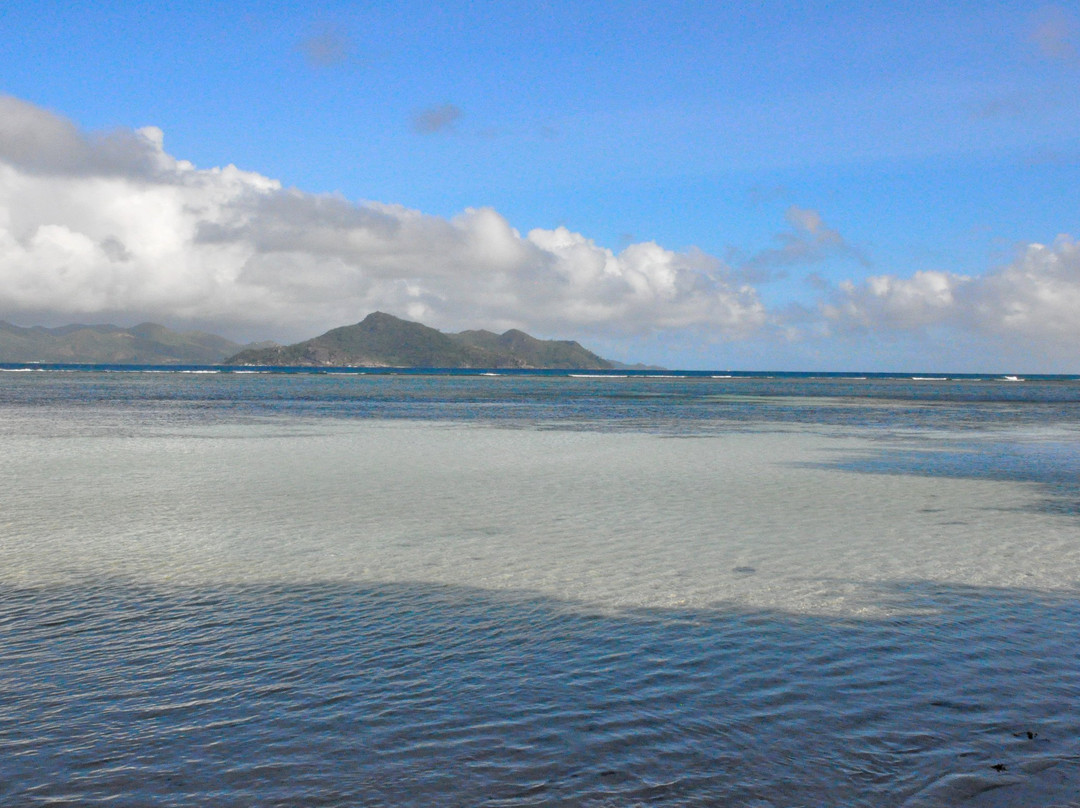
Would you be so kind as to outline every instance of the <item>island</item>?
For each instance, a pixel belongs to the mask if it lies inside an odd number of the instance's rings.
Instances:
[[[225,359],[226,365],[393,367],[411,368],[572,369],[606,370],[617,367],[617,363],[602,358],[573,341],[538,339],[516,329],[499,334],[484,330],[444,333],[428,326],[381,312],[373,312],[357,324],[335,328],[315,338],[290,345],[243,350]]]

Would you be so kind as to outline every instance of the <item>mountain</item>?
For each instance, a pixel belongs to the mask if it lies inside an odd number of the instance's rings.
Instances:
[[[292,345],[242,351],[225,360],[225,364],[270,365],[317,365],[375,367],[609,369],[613,364],[571,341],[540,340],[513,329],[500,335],[487,331],[467,331],[456,334],[447,334],[421,324],[376,311],[357,324],[333,329],[318,337]]]
[[[145,323],[129,328],[112,325],[90,325],[78,324],[52,328],[38,326],[26,328],[0,321],[0,362],[106,363],[111,364],[215,364],[244,346],[221,337],[201,332],[177,332],[157,324]]]

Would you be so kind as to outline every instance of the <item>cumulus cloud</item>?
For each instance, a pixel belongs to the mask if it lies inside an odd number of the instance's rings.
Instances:
[[[915,331],[942,328],[1053,345],[1075,345],[1080,336],[1080,244],[1068,236],[1061,236],[1052,245],[1030,244],[1023,247],[1012,262],[978,277],[939,271],[919,271],[908,277],[879,275],[858,284],[849,282],[841,284],[837,298],[823,308],[823,313],[835,325],[845,329]]]
[[[237,167],[201,169],[167,154],[157,128],[90,136],[60,117],[14,98],[0,98],[0,317],[22,320],[150,318],[217,329],[240,337],[304,338],[379,309],[446,328],[521,328],[547,334],[630,334],[699,325],[728,338],[749,334],[767,323],[765,310],[752,287],[733,283],[718,260],[696,251],[674,252],[651,242],[630,244],[617,253],[565,228],[537,229],[522,236],[496,210],[476,207],[448,220],[390,204],[356,204],[338,196],[306,193]]]
[[[0,163],[11,165],[26,173],[41,175],[55,174],[73,176],[125,176],[133,178],[159,177],[169,172],[177,161],[166,159],[161,149],[163,135],[160,129],[149,127],[136,131],[120,130],[107,133],[88,135],[81,132],[70,122],[43,109],[9,96],[0,96]]]
[[[431,134],[451,130],[462,115],[461,109],[452,104],[445,104],[421,111],[414,116],[412,124],[415,131],[422,134]]]
[[[448,219],[392,204],[364,203],[282,187],[275,179],[231,166],[201,169],[166,152],[160,129],[87,134],[63,118],[14,98],[0,96],[0,318],[26,323],[158,320],[248,338],[300,339],[381,310],[450,330],[475,327],[519,328],[542,335],[615,339],[679,330],[725,340],[766,336],[794,340],[852,334],[921,334],[945,331],[1006,344],[1059,347],[1059,355],[1072,357],[1080,334],[1080,244],[1071,237],[1020,247],[1013,261],[979,276],[929,269],[907,275],[885,274],[838,284],[812,274],[807,294],[825,301],[769,312],[750,283],[750,274],[845,255],[860,260],[857,251],[814,210],[792,206],[786,214],[790,228],[775,245],[731,266],[697,250],[673,251],[653,242],[627,243],[615,251],[563,226],[520,233],[492,208],[472,208]]]

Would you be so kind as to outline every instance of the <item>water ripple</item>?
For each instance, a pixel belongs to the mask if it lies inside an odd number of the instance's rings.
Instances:
[[[1031,593],[905,584],[907,597],[948,601],[949,609],[901,620],[851,621],[733,610],[584,615],[539,598],[420,586],[205,587],[198,591],[99,582],[82,586],[0,590],[0,752],[8,762],[0,799],[5,803],[93,803],[119,797],[119,804],[527,805],[552,804],[898,805],[926,784],[961,766],[969,771],[1066,747],[1078,729],[1079,659],[1071,640],[1080,628],[1080,601]]]

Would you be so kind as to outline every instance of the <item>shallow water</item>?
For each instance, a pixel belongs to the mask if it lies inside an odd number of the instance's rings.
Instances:
[[[778,380],[207,376],[45,372],[0,378],[0,505],[0,747],[2,804],[411,805],[897,805],[945,775],[1077,753],[1080,635],[1080,384],[1038,383]]]

